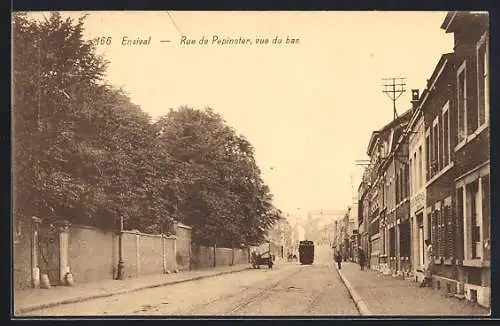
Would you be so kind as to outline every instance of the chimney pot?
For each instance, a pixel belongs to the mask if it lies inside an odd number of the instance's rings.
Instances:
[[[412,99],[411,101],[413,110],[414,109],[416,109],[418,105],[419,99],[419,90],[417,89],[412,89]]]

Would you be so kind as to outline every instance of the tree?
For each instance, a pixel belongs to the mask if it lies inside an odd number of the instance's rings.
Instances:
[[[237,135],[233,129],[227,125],[220,115],[209,109],[203,111],[184,107],[176,111],[172,110],[158,121],[157,125],[161,132],[160,141],[164,149],[178,165],[182,169],[176,170],[182,177],[183,198],[179,199],[180,219],[193,227],[193,237],[196,242],[208,245],[231,246],[232,244],[262,241],[266,229],[276,221],[276,213],[272,204],[272,197],[267,186],[263,184],[258,167],[255,162],[253,148],[245,138]]]
[[[257,243],[263,241],[266,231],[281,213],[273,207],[270,189],[264,184],[254,158],[254,149],[244,137],[237,134],[220,116],[210,109],[204,111],[185,108],[171,111],[155,123],[123,91],[106,84],[103,77],[108,63],[96,54],[94,46],[82,38],[85,16],[77,20],[63,19],[57,12],[43,21],[34,21],[24,14],[15,14],[13,24],[14,53],[13,58],[13,117],[14,215],[37,216],[43,219],[66,219],[74,222],[106,228],[118,226],[118,222],[122,217],[127,228],[159,233],[175,219],[193,226],[195,242],[228,246],[239,243]]]
[[[82,39],[84,16],[76,22],[70,19],[63,20],[59,13],[52,13],[49,18],[41,22],[29,19],[25,14],[15,14],[13,27],[14,49],[14,106],[13,110],[14,138],[14,205],[16,214],[27,216],[36,215],[45,218],[63,218],[76,222],[105,227],[116,226],[118,218],[122,216],[133,226],[140,225],[148,206],[146,185],[153,177],[155,167],[152,163],[156,137],[150,117],[133,104],[123,91],[114,89],[104,83],[103,78],[107,63],[104,59],[96,55],[94,45]]]
[[[75,138],[75,127],[83,113],[80,106],[80,99],[71,97],[71,85],[78,85],[79,89],[85,90],[102,78],[106,65],[105,61],[94,54],[94,49],[90,43],[82,41],[83,17],[75,23],[70,19],[62,20],[58,13],[54,13],[43,22],[31,20],[24,14],[14,14],[13,31],[13,113],[14,207],[17,212],[23,215],[32,215],[51,216],[58,209],[62,215],[66,214],[65,209],[75,208],[76,204],[83,195],[86,187],[84,180],[75,177],[67,170],[70,166],[68,159],[71,153],[78,150]]]

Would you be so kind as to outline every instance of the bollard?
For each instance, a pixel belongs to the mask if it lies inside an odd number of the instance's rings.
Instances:
[[[74,284],[74,278],[72,274],[73,273],[67,272],[69,273],[66,273],[64,278],[65,282],[65,285],[69,286],[73,286]]]
[[[43,273],[42,275],[41,273],[40,286],[43,289],[50,289],[51,287],[50,281],[48,275],[45,273]]]

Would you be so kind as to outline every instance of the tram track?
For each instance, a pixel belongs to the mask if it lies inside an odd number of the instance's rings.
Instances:
[[[290,272],[284,273],[284,275],[280,275],[278,281],[274,280],[267,280],[254,285],[246,286],[240,291],[234,293],[222,295],[200,304],[195,305],[188,310],[181,313],[184,314],[197,314],[205,309],[210,309],[222,302],[228,301],[236,299],[229,309],[228,309],[221,315],[230,315],[235,313],[246,307],[254,302],[258,299],[262,299],[268,296],[288,279],[292,278],[304,270],[300,266],[298,269],[294,269]],[[239,296],[244,296],[244,297],[238,300]],[[251,291],[257,289],[256,292]]]
[[[254,302],[258,299],[263,299],[271,295],[274,291],[274,290],[282,285],[292,277],[295,276],[304,270],[301,268],[284,278],[282,278],[277,282],[273,283],[271,286],[266,288],[254,295],[240,303],[226,314],[233,314],[239,311],[248,306]]]

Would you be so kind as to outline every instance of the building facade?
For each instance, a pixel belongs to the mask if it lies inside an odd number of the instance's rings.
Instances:
[[[435,263],[435,280],[438,288],[445,287],[448,292],[456,288],[456,283],[458,271],[457,266],[454,261],[457,235],[454,207],[454,182],[455,176],[454,155],[451,150],[455,145],[455,141],[451,136],[456,129],[456,115],[452,109],[455,105],[454,100],[454,77],[456,69],[455,58],[452,53],[442,55],[428,82],[427,88],[423,92],[420,106],[424,116],[426,159],[426,216],[427,220],[426,239],[431,241]]]
[[[367,183],[368,187],[363,187],[364,206],[368,206],[367,213],[368,236],[369,240],[368,251],[370,259],[370,266],[387,274],[395,274],[401,271],[403,267],[401,257],[409,257],[409,246],[406,235],[409,231],[408,219],[409,215],[408,186],[407,178],[408,170],[407,165],[408,147],[407,143],[403,138],[404,130],[408,123],[413,110],[409,110],[379,130],[372,133],[368,146],[367,154],[370,158],[370,166],[365,173],[369,174],[363,182]],[[404,256],[400,254],[402,248]]]
[[[457,268],[458,275],[454,279],[458,280],[457,291],[459,295],[463,294],[466,298],[489,308],[491,299],[490,288],[491,277],[490,226],[491,217],[490,202],[490,181],[489,90],[489,19],[487,14],[460,12],[449,12],[440,28],[454,35],[454,61],[457,67],[450,78],[455,86],[451,95],[450,102],[456,116],[451,123],[456,128],[450,128],[452,144],[448,150],[454,154],[455,173],[454,184],[456,214],[454,229],[457,235],[452,244],[455,249],[449,251]]]
[[[365,226],[360,239],[366,238],[371,268],[393,275],[406,275],[411,271],[418,276],[425,262],[425,239],[432,243],[434,263],[433,288],[490,307],[491,259],[490,224],[491,220],[490,197],[489,74],[489,40],[488,15],[483,13],[449,12],[441,26],[446,32],[454,35],[454,52],[442,54],[421,95],[414,89],[412,109],[371,135],[367,153],[370,158],[370,165],[365,171],[362,183],[358,189],[358,223]]]
[[[369,201],[367,195],[369,191],[369,170],[365,170],[363,174],[362,181],[358,189],[358,227],[360,247],[361,247],[367,257],[366,264],[369,268],[370,262],[369,256],[370,252],[368,227],[369,219],[368,221],[369,213]]]
[[[429,225],[425,208],[426,208],[426,157],[424,118],[421,108],[417,102],[415,106],[415,111],[413,115],[408,128],[409,132],[409,140],[410,196],[410,213],[412,253],[411,258],[412,274],[417,276],[417,271],[423,269],[425,256],[425,249],[426,230],[428,230]],[[419,100],[419,93],[414,91],[414,100]]]

